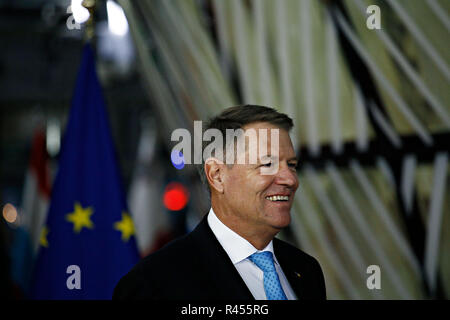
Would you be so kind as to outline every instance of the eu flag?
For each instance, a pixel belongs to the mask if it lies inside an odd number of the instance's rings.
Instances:
[[[139,259],[134,234],[134,227],[127,208],[105,108],[105,104],[96,72],[94,55],[90,44],[86,44],[83,49],[83,54],[69,117],[61,149],[58,173],[55,179],[47,220],[41,234],[39,252],[34,274],[33,299],[111,299],[114,287],[122,276],[126,274]]]

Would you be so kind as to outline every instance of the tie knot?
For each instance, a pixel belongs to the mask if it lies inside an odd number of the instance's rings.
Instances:
[[[272,252],[268,251],[262,251],[264,252],[255,253],[250,256],[249,259],[255,264],[264,272],[272,272],[276,271],[275,268]]]

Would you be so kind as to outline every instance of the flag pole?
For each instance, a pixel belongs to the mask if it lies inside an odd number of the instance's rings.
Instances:
[[[83,0],[82,5],[84,7],[89,11],[89,18],[86,24],[85,40],[86,42],[90,42],[93,38],[95,34],[95,29],[94,14],[96,6],[96,1],[94,0]]]

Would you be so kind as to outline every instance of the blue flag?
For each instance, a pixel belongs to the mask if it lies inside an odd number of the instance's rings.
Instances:
[[[39,252],[34,274],[32,297],[36,299],[111,299],[115,285],[137,262],[138,254],[134,234],[134,226],[128,212],[105,108],[105,104],[96,72],[94,54],[90,45],[86,44],[83,49],[83,54],[70,113],[61,150],[58,172],[54,183],[47,220],[41,234]]]

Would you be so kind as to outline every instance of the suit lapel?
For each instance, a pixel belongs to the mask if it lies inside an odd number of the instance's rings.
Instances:
[[[195,230],[193,231],[192,235],[196,242],[200,252],[201,265],[204,266],[205,276],[210,280],[211,296],[220,299],[224,299],[249,300],[254,298],[230,259],[225,251],[216,238],[214,234],[208,225],[206,215]]]
[[[299,269],[293,266],[289,257],[289,255],[280,244],[279,240],[275,238],[273,242],[274,246],[274,252],[279,263],[288,281],[295,293],[298,299],[302,299],[300,298],[305,294],[302,291],[303,286],[302,270]]]

